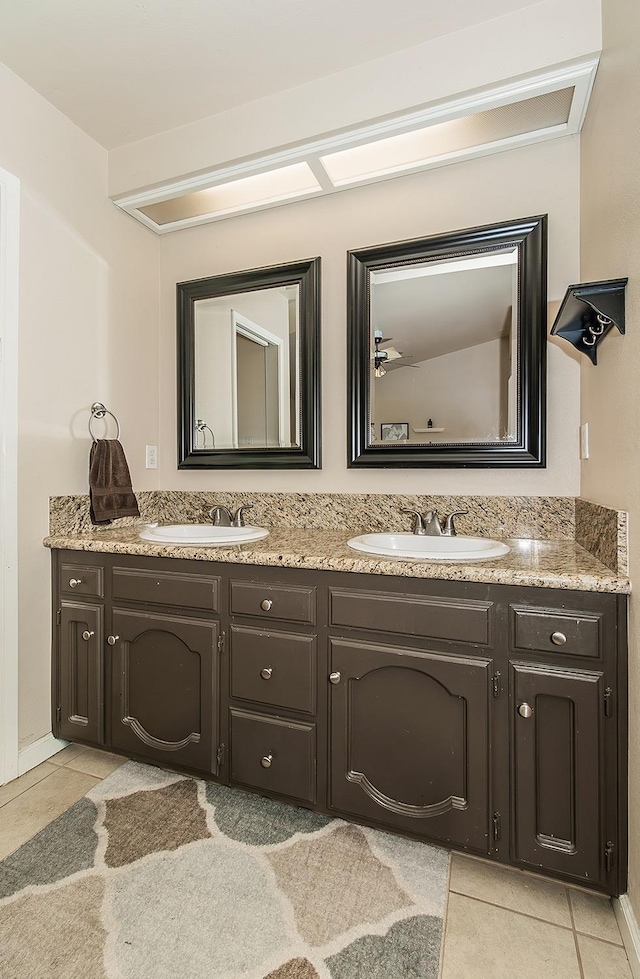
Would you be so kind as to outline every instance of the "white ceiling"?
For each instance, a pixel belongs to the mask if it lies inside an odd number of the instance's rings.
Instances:
[[[535,4],[536,0],[405,0],[399,5],[383,0],[0,0],[0,60],[108,149],[166,131],[410,47]]]
[[[415,364],[502,337],[510,326],[515,266],[507,265],[456,272],[449,274],[411,278],[374,285],[372,302],[372,330],[381,329],[383,334],[404,357],[403,363]]]

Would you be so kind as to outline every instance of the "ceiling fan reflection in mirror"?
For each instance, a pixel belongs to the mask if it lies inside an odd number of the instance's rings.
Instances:
[[[398,369],[402,367],[408,367],[419,369],[418,365],[410,364],[392,363],[395,361],[408,358],[394,347],[381,348],[381,343],[390,343],[393,338],[383,336],[383,330],[374,330],[374,343],[375,349],[372,355],[372,359],[374,362],[374,377],[381,378],[385,376],[389,370]]]

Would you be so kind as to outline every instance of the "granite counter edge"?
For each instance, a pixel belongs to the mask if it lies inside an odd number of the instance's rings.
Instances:
[[[357,557],[331,557],[302,553],[283,553],[240,549],[237,545],[233,548],[206,548],[181,545],[160,545],[146,542],[109,540],[78,536],[47,536],[43,542],[45,547],[53,549],[134,555],[143,557],[176,558],[233,564],[371,574],[429,579],[468,581],[578,591],[585,591],[627,594],[632,590],[628,577],[612,573],[586,572],[534,571],[487,566],[482,564],[455,564],[451,563],[387,561]]]

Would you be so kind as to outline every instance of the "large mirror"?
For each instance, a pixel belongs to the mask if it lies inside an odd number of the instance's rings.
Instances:
[[[319,425],[319,306],[320,259],[178,283],[178,305],[179,468],[318,468],[320,464]]]
[[[349,465],[369,467],[545,466],[546,220],[544,216],[349,252],[349,370],[351,390]]]

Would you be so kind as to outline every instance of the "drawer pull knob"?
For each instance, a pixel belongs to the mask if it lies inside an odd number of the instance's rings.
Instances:
[[[526,702],[521,704],[518,708],[518,712],[521,717],[528,719],[532,717],[533,713],[533,708]]]
[[[262,757],[260,763],[263,768],[267,769],[271,767],[273,759],[273,755],[271,753]]]
[[[260,602],[260,606],[262,610],[266,611],[270,611],[273,605],[273,601],[269,599],[265,599]]]
[[[273,672],[273,668],[269,667],[268,668],[264,668],[260,670],[260,675],[263,680],[270,680],[272,676]]]
[[[82,580],[78,578],[71,578],[69,581],[69,586],[74,589],[78,586],[82,584]]]
[[[566,635],[561,632],[557,631],[551,634],[551,641],[556,645],[560,646],[565,644],[567,640]]]
[[[329,676],[330,683],[335,685],[340,683],[341,679],[341,672],[332,672]]]
[[[84,630],[82,634],[82,638],[83,640],[88,641],[95,635],[94,631]]]
[[[109,635],[107,639],[107,643],[111,646],[115,646],[116,642],[118,641],[120,637],[116,635]]]

